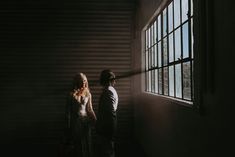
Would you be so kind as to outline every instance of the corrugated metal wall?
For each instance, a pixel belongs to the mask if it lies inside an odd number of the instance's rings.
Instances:
[[[1,127],[0,131],[1,145],[22,144],[34,144],[38,145],[53,144],[59,143],[65,125],[64,118],[66,95],[71,86],[72,78],[76,72],[84,72],[90,81],[90,86],[93,97],[93,103],[95,111],[97,110],[97,103],[101,88],[93,84],[93,81],[98,79],[101,69],[111,68],[118,76],[131,70],[131,29],[134,6],[133,1],[121,0],[92,0],[86,1],[15,1],[1,2],[0,9],[0,80],[0,121]],[[126,140],[130,139],[132,126],[132,110],[130,97],[131,87],[130,77],[117,81],[116,88],[120,98],[118,113],[119,122],[118,131],[118,142],[121,143]]]

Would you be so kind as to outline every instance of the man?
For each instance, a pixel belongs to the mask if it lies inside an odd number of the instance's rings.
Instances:
[[[115,75],[112,71],[108,69],[109,70],[103,70],[100,75],[100,83],[103,88],[99,101],[96,127],[97,139],[97,155],[100,157],[113,157],[115,156],[114,145],[114,138],[116,129],[117,121],[117,117],[116,112],[118,104],[118,96],[116,91],[114,87],[115,83]]]

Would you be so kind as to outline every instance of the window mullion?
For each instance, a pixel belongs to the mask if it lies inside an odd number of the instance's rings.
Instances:
[[[190,64],[190,77],[191,93],[191,100],[192,102],[194,98],[193,97],[194,90],[192,89],[194,89],[193,78],[194,74],[193,73],[193,63],[194,63],[192,59],[193,58],[192,53],[193,49],[192,40],[191,36],[193,35],[192,32],[192,26],[191,21],[192,23],[191,11],[192,7],[191,9],[192,3],[191,5],[191,0],[188,0],[188,9],[189,7],[188,13],[188,17],[189,25],[188,30],[189,46],[189,58],[191,59]]]
[[[173,24],[172,28],[173,26],[172,34],[173,32],[172,36],[173,34],[173,59],[175,62],[175,14],[174,7],[175,9],[174,4],[172,0],[172,12],[173,16],[172,14],[173,21],[172,26]],[[174,77],[174,97],[176,97],[176,76],[175,69],[176,71],[175,67],[175,63],[173,66],[174,75],[173,73]]]
[[[167,31],[169,31],[168,27],[169,29],[169,25],[168,21],[169,23],[168,19],[169,21],[168,16],[168,6],[166,9],[166,21],[167,35],[166,34],[167,42],[167,61],[168,75],[168,97],[170,94],[170,89],[169,84],[170,86],[170,80],[169,75],[170,77],[169,70],[169,32]]]
[[[161,89],[162,93],[160,94],[164,95],[164,75],[163,62],[164,62],[163,55],[164,55],[163,52],[163,15],[161,11],[161,72],[162,80],[161,78],[162,84],[161,86],[162,90]]]
[[[181,64],[180,62],[181,66],[181,96],[183,100],[184,98],[184,91],[183,93],[184,88],[183,90],[184,85],[183,80],[184,82],[183,78],[184,74],[183,76],[183,37],[182,22],[182,0],[180,0],[180,35],[181,33],[180,37],[181,43],[180,42],[181,46],[181,54],[180,58]]]

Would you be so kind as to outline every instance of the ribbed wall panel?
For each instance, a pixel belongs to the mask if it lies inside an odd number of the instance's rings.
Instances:
[[[132,1],[117,0],[115,1],[92,1],[82,1],[61,3],[41,1],[6,2],[0,6],[0,48],[1,54],[0,61],[0,117],[1,127],[0,132],[1,144],[10,142],[25,143],[58,143],[62,135],[65,125],[64,116],[66,99],[66,95],[71,86],[73,76],[78,72],[84,72],[87,76],[90,82],[90,86],[93,97],[93,103],[95,111],[97,111],[98,100],[101,89],[96,82],[102,69],[111,68],[117,75],[121,75],[131,70],[131,29],[134,5]],[[126,78],[117,81],[116,87],[120,100],[118,112],[119,123],[118,130],[118,140],[123,141],[128,139],[131,133],[132,119],[132,110],[130,97],[131,83],[130,78]]]

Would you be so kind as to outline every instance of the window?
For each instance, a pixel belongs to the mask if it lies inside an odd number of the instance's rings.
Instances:
[[[145,91],[151,93],[162,95],[173,98],[190,102],[193,102],[194,98],[193,85],[194,80],[193,73],[194,56],[193,51],[193,32],[192,34],[193,26],[193,0],[173,0],[164,7],[147,27],[144,31],[145,37],[145,46],[144,50],[145,62]]]

